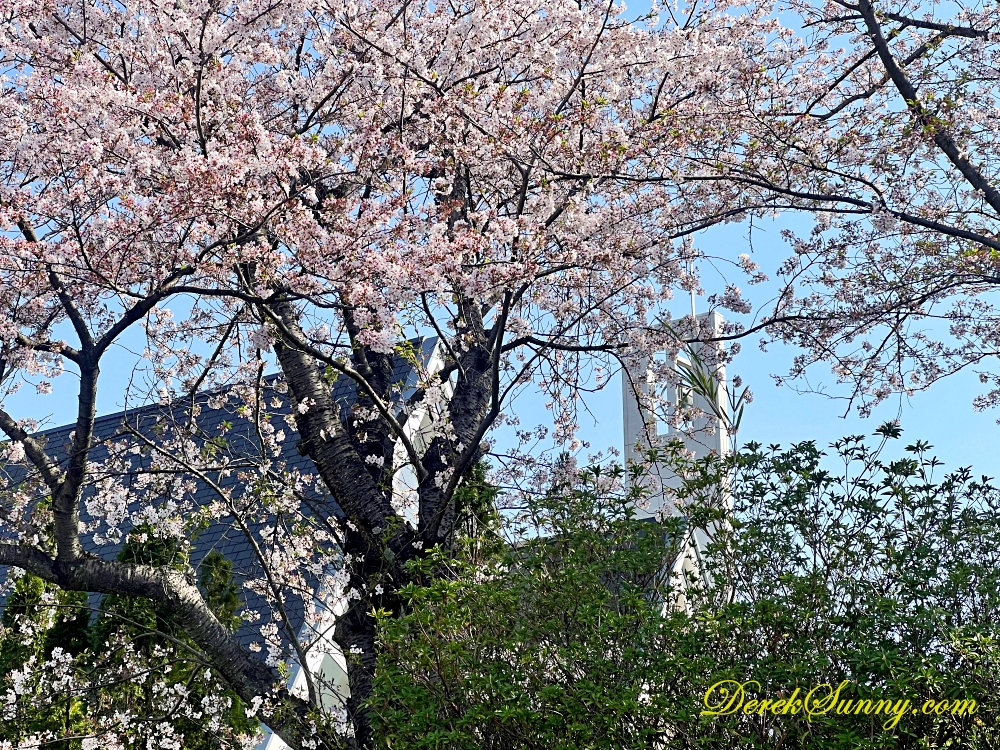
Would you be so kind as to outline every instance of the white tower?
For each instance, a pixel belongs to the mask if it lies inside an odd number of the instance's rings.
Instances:
[[[653,385],[649,359],[642,359],[635,372],[623,373],[623,411],[625,458],[643,462],[645,453],[668,437],[679,438],[697,459],[712,454],[723,455],[729,447],[729,435],[724,422],[708,418],[715,411],[702,395],[669,384],[662,392],[665,401],[675,406],[682,401],[699,410],[702,415],[681,432],[668,427],[642,403],[636,391],[644,397],[650,396]],[[653,516],[659,513],[670,515],[674,513],[672,501],[657,487],[677,487],[679,480],[667,467],[652,465],[650,469],[648,508],[642,509],[639,516]],[[723,320],[720,314],[714,311],[697,316],[702,331],[709,337],[721,333]],[[724,365],[713,368],[717,386],[716,408],[725,406],[728,401]],[[683,364],[691,364],[682,353],[677,359]],[[704,345],[696,344],[691,347],[696,355]]]
[[[702,395],[671,384],[659,392],[673,409],[681,402],[695,407],[701,415],[681,431],[669,427],[646,407],[636,390],[643,397],[651,396],[651,389],[658,386],[654,384],[649,359],[639,360],[636,371],[623,373],[623,411],[625,459],[644,463],[649,448],[663,443],[665,438],[676,438],[682,441],[685,448],[699,458],[712,454],[722,456],[728,451],[730,439],[724,420],[709,418],[718,409],[726,409],[728,402],[725,367],[719,364],[712,369],[717,390],[714,408]],[[680,486],[680,478],[667,467],[655,463],[649,466],[645,482],[649,493],[645,505],[638,510],[638,518],[662,518],[679,515],[669,488]],[[705,575],[698,562],[708,542],[708,533],[703,529],[689,528],[681,545],[681,552],[672,565],[674,576],[685,582],[690,575]],[[701,332],[708,338],[721,333],[723,320],[721,315],[714,311],[697,316]],[[685,603],[685,595],[681,592],[675,604],[681,608]],[[696,344],[690,348],[696,356],[704,345]],[[679,363],[690,365],[689,359],[682,354],[678,358]]]

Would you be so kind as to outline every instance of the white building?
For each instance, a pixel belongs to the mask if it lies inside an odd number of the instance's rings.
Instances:
[[[726,410],[729,400],[724,366],[716,366],[712,372],[716,390],[714,408],[703,395],[674,384],[655,383],[650,360],[642,359],[633,372],[624,373],[622,378],[624,441],[624,455],[627,461],[645,462],[647,453],[655,446],[660,446],[668,439],[679,439],[687,450],[697,459],[712,454],[722,456],[729,450],[730,438],[725,419],[720,420],[711,416],[718,409]],[[661,518],[679,515],[669,488],[679,487],[680,478],[666,466],[654,462],[647,467],[648,473],[644,482],[648,492],[647,503],[639,509],[639,517]],[[705,529],[690,528],[672,572],[679,580],[686,581],[690,574],[698,575],[700,557],[708,542],[708,533]],[[693,407],[702,414],[682,430],[669,426],[664,413],[654,413],[649,405],[651,400],[659,400],[662,409],[673,410],[681,403]],[[723,317],[715,311],[696,316],[702,331],[715,336],[722,332]],[[691,365],[690,358],[681,353],[677,358],[681,364]],[[694,344],[691,348],[696,355],[702,350],[703,344]],[[683,597],[677,604],[683,607]]]

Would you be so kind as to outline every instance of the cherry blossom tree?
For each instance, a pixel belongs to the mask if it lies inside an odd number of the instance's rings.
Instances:
[[[365,699],[370,694],[377,649],[372,611],[400,613],[408,561],[450,541],[462,511],[455,494],[468,470],[490,450],[490,429],[517,419],[504,408],[516,392],[533,385],[549,391],[557,441],[573,441],[578,391],[605,382],[618,360],[677,348],[700,335],[694,318],[670,318],[672,293],[696,285],[682,236],[768,204],[744,188],[684,178],[693,162],[741,141],[745,100],[778,25],[763,11],[739,18],[692,9],[662,23],[630,22],[614,2],[505,0],[486,2],[130,0],[3,0],[0,186],[0,399],[5,463],[31,467],[4,490],[0,560],[65,590],[147,598],[185,629],[200,660],[292,747],[374,746]],[[253,645],[244,646],[210,608],[188,570],[86,553],[82,542],[112,543],[130,528],[182,544],[199,527],[226,519],[251,540],[263,575],[246,584],[276,612]],[[148,431],[126,415],[116,436],[96,440],[94,426],[101,373],[120,366],[116,345],[141,340],[143,362],[122,401],[134,415],[143,404],[163,404],[169,414]],[[284,688],[283,659],[306,666],[315,640],[294,630],[289,611],[296,596],[314,635],[329,627],[348,662],[350,697],[330,707],[318,674],[310,674],[301,693]],[[24,386],[78,389],[67,446],[49,445],[12,396]],[[198,421],[226,402],[253,427],[241,451]],[[113,711],[93,725],[91,744],[127,745],[129,718]],[[404,342],[417,335],[437,336],[444,363],[431,370]],[[402,394],[391,368],[402,357],[421,372],[416,389]],[[345,415],[331,393],[338,378],[352,381],[358,400]],[[68,654],[59,652],[44,679],[72,683]],[[309,460],[309,471],[290,468],[281,451],[290,439]],[[338,511],[309,505],[317,486],[337,499]],[[415,484],[403,499],[392,488],[404,469]],[[406,425],[419,413],[431,422],[418,439]],[[212,503],[195,503],[194,492],[205,485],[215,493]],[[734,286],[721,300],[736,310],[744,304]],[[311,580],[330,579],[317,602]],[[279,412],[285,391],[293,408]],[[261,527],[274,541],[258,543]],[[272,364],[280,380],[263,377]]]
[[[813,232],[787,234],[795,253],[779,270],[783,284],[773,307],[766,308],[745,332],[766,329],[771,337],[802,347],[790,374],[799,377],[811,363],[828,361],[841,382],[850,384],[850,398],[863,414],[892,393],[912,393],[964,368],[978,371],[987,391],[974,400],[978,409],[998,403],[1000,380],[993,362],[1000,345],[1000,316],[996,308],[1000,159],[997,146],[1000,11],[994,3],[950,4],[866,0],[794,1],[770,5],[789,31],[775,35],[758,72],[744,83],[749,116],[742,136],[733,146],[708,157],[687,178],[694,180],[724,180],[756,194],[778,211],[805,210],[816,214]]]

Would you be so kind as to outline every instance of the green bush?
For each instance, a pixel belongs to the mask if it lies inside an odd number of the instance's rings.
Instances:
[[[517,513],[498,518],[493,545],[478,544],[474,554],[436,552],[413,567],[418,581],[403,591],[409,608],[401,619],[379,614],[382,651],[372,706],[383,745],[394,750],[536,748],[540,750],[662,748],[993,748],[998,746],[996,693],[1000,678],[997,640],[1000,617],[1000,520],[997,488],[964,469],[942,476],[925,443],[912,444],[898,460],[885,459],[899,428],[882,427],[878,444],[852,437],[835,444],[829,456],[807,441],[786,450],[751,445],[731,456],[692,462],[674,445],[657,457],[686,478],[676,496],[684,514],[655,524],[634,517],[635,494],[619,489],[624,472],[592,468]],[[800,698],[819,685],[843,686],[837,702],[822,712],[824,688],[813,694],[812,712],[706,714],[706,691],[723,681],[747,685],[746,700]],[[709,535],[698,568],[681,579],[670,575],[686,533],[697,528]],[[974,699],[978,704],[973,715],[923,714],[925,700]],[[900,717],[864,712],[884,699],[892,700]],[[718,705],[718,689],[707,702]]]

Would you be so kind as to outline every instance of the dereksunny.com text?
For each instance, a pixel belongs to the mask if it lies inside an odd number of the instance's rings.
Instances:
[[[824,683],[806,690],[797,687],[787,698],[750,698],[748,694],[760,692],[762,686],[756,681],[752,680],[741,683],[735,680],[722,680],[712,685],[706,692],[701,716],[727,716],[741,713],[745,715],[793,715],[804,714],[809,720],[816,716],[831,715],[840,716],[873,715],[886,717],[883,728],[891,731],[906,715],[934,715],[973,716],[977,710],[977,702],[972,699],[930,699],[921,703],[902,698],[853,698],[849,696],[850,681],[845,680],[835,687]]]

